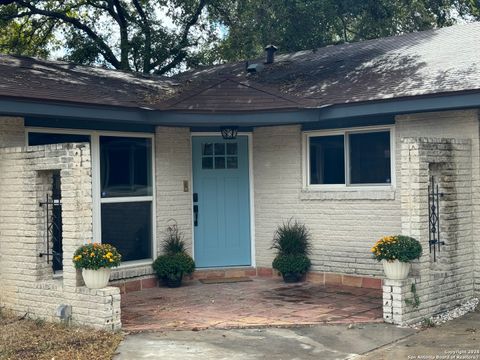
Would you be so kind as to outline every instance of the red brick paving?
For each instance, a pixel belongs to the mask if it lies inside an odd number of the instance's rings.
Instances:
[[[322,285],[305,282],[298,284],[285,284],[281,279],[255,279],[251,282],[212,284],[202,284],[197,280],[186,281],[182,287],[174,289],[163,287],[153,288],[122,295],[122,321],[125,331],[197,330],[211,328],[221,329],[254,327],[311,325],[323,323],[349,323],[382,322],[382,290],[333,285]]]

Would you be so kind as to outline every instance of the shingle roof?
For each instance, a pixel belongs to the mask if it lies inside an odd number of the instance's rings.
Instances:
[[[21,57],[0,55],[0,96],[11,96],[37,99],[132,107],[146,107],[164,110],[198,112],[226,112],[305,108],[350,103],[457,92],[480,91],[480,22],[446,28],[317,49],[276,56],[275,63],[264,67],[264,71],[248,75],[243,62],[206,67],[182,73],[172,78],[134,75],[116,71]]]
[[[218,112],[262,110],[275,109],[281,109],[283,110],[304,108],[305,104],[301,102],[301,99],[279,93],[274,89],[264,89],[258,84],[247,81],[240,82],[233,78],[228,78],[221,79],[215,79],[210,84],[205,87],[200,86],[193,88],[188,92],[180,96],[175,97],[165,103],[164,107],[169,110],[198,111],[211,111]]]
[[[175,91],[175,81],[166,77],[150,76],[145,76],[93,67],[81,66],[69,63],[57,61],[47,61],[34,58],[0,55],[0,96],[17,97],[21,98],[71,102],[98,105],[107,105],[127,107],[137,107],[150,106],[152,96],[157,100],[162,97],[172,97],[171,93]]]
[[[303,102],[315,107],[333,104],[339,104],[463,91],[480,90],[480,22],[467,24],[350,44],[324,47],[316,50],[304,51],[276,56],[275,63],[271,65],[266,65],[263,71],[254,75],[245,72],[243,63],[221,65],[187,72],[176,76],[181,83],[189,82],[188,87],[196,86],[204,80],[218,76],[230,76],[240,82],[246,80],[291,96],[301,98]]]

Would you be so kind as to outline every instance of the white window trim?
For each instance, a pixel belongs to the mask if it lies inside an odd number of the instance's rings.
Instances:
[[[389,125],[385,126],[360,127],[352,128],[345,128],[330,130],[315,130],[303,132],[302,139],[302,171],[303,191],[381,191],[391,191],[395,189],[396,185],[396,159],[395,142],[395,129],[394,125]],[[388,184],[367,184],[363,185],[359,184],[348,184],[350,175],[349,168],[348,134],[357,133],[366,133],[373,132],[386,131],[390,131],[390,148],[391,170],[391,182]],[[345,143],[345,184],[310,184],[310,152],[309,141],[311,137],[326,136],[331,136],[333,135],[343,135]]]
[[[156,222],[156,216],[155,161],[155,135],[151,133],[127,132],[108,131],[81,129],[51,128],[36,127],[26,127],[25,136],[25,143],[28,144],[29,133],[49,133],[64,134],[83,135],[90,136],[91,148],[92,172],[92,203],[93,242],[101,242],[101,203],[135,202],[152,201],[152,258],[128,261],[122,263],[119,268],[125,268],[140,265],[151,264],[157,255]],[[100,190],[101,186],[100,171],[100,148],[99,140],[100,136],[109,136],[139,138],[147,138],[151,139],[152,149],[151,148],[152,174],[152,196],[147,196],[118,197],[106,198],[102,198]]]

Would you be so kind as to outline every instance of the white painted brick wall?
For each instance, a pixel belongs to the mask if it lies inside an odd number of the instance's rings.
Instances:
[[[121,327],[120,312],[120,294],[118,288],[111,287],[99,290],[90,290],[81,285],[81,275],[73,266],[72,259],[74,251],[92,237],[92,198],[90,148],[88,144],[62,144],[58,145],[8,148],[0,148],[0,193],[2,197],[0,204],[0,291],[0,306],[5,306],[19,313],[49,320],[58,320],[55,309],[62,304],[72,305],[72,322],[104,329],[117,330]],[[38,256],[40,252],[46,252],[45,231],[46,223],[45,210],[39,207],[39,202],[45,200],[51,181],[50,175],[52,170],[60,170],[62,198],[63,242],[63,278],[53,279],[51,264],[47,264],[47,258]]]
[[[380,236],[401,232],[401,210],[399,193],[401,185],[398,179],[395,191],[319,192],[302,192],[302,136],[300,126],[280,126],[273,127],[256,128],[253,133],[256,263],[258,267],[270,267],[275,253],[269,248],[276,226],[292,217],[302,220],[311,228],[314,240],[314,248],[312,256],[313,270],[370,276],[383,276],[381,265],[371,260],[369,249]],[[167,219],[176,218],[184,231],[188,242],[191,238],[192,230],[191,207],[191,152],[190,135],[188,129],[159,127],[156,134],[157,238],[160,243]],[[401,137],[429,136],[471,139],[473,151],[472,164],[474,179],[480,179],[478,155],[478,110],[470,110],[397,116],[395,130],[395,143],[400,144]],[[400,179],[400,146],[396,146],[396,178]],[[183,192],[183,180],[189,180],[189,192]],[[473,185],[478,187],[478,181],[474,180]]]
[[[161,245],[164,235],[165,230],[169,220],[174,219],[177,223],[179,228],[183,233],[189,250],[192,246],[192,186],[191,181],[192,175],[191,144],[189,128],[157,127],[155,136],[156,156],[155,164],[156,172],[156,189],[157,235],[158,253],[160,253]],[[188,191],[184,192],[183,182],[188,181]]]
[[[9,147],[16,147],[25,145],[25,131],[24,122],[23,118],[16,117],[12,117],[0,116],[0,148]]]
[[[318,193],[302,191],[302,167],[301,156],[302,139],[300,126],[286,126],[255,128],[253,137],[254,161],[256,252],[257,266],[271,266],[274,254],[270,247],[275,227],[280,223],[294,217],[306,223],[312,231],[314,242],[314,248],[312,256],[313,270],[371,276],[380,276],[384,274],[380,265],[372,260],[369,250],[373,243],[382,235],[401,233],[400,180],[400,139],[404,137],[445,137],[463,139],[471,139],[473,152],[471,163],[474,178],[473,185],[478,188],[479,172],[479,127],[477,110],[467,110],[397,116],[395,125],[396,159],[396,188],[394,192],[374,192],[366,191],[354,192]],[[477,256],[477,270],[480,264]],[[475,216],[477,226],[479,216]],[[476,240],[477,252],[479,244]]]
[[[393,200],[394,192],[333,192],[306,193],[302,192],[302,139],[300,126],[284,126],[259,128],[255,129],[253,137],[254,161],[256,251],[257,265],[270,267],[274,256],[274,251],[270,249],[274,232],[277,225],[293,217],[303,222],[310,228],[313,238],[312,264],[315,271],[365,275],[382,275],[381,266],[372,260],[369,250],[376,239],[385,234],[400,232],[400,211],[398,201]]]
[[[402,232],[419,240],[423,247],[423,254],[419,261],[412,262],[411,279],[403,281],[384,281],[384,321],[400,324],[414,323],[441,311],[446,310],[474,296],[474,256],[473,250],[474,240],[472,235],[473,197],[474,188],[472,182],[473,177],[471,140],[423,138],[402,138],[401,184]],[[430,176],[434,176],[444,196],[440,200],[440,237],[445,243],[435,258],[429,251],[428,204],[426,200]],[[416,286],[416,291],[420,300],[419,307],[413,307],[404,301],[414,298],[410,287],[413,282]]]
[[[430,113],[406,115],[397,117],[397,137],[424,137],[445,138],[470,139],[472,148],[471,156],[472,176],[472,228],[473,244],[475,256],[475,265],[474,269],[475,279],[475,288],[478,296],[480,296],[480,187],[480,148],[479,115],[480,113],[478,109],[471,110],[436,112]]]

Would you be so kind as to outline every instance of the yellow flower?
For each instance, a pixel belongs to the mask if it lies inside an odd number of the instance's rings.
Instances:
[[[90,257],[94,257],[95,255],[95,253],[93,252],[91,252]]]
[[[109,262],[113,262],[113,258],[112,260],[110,257]]]

